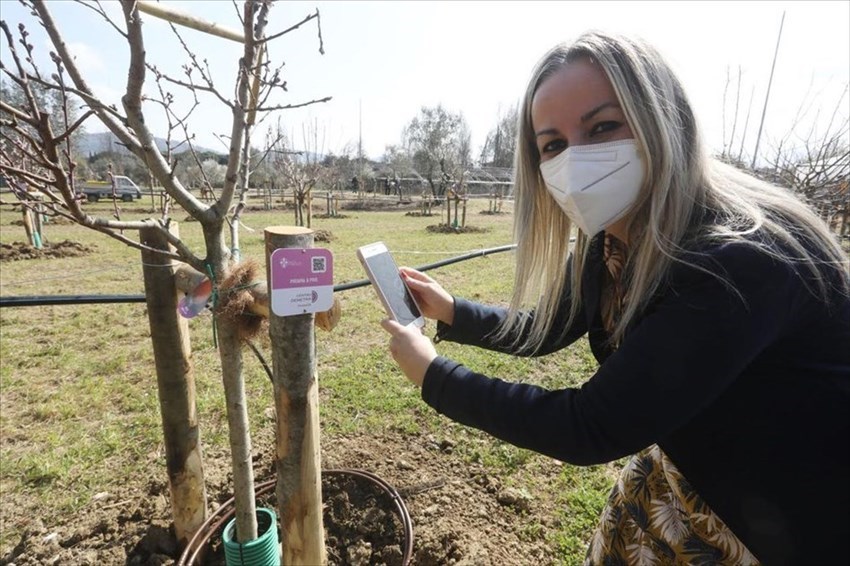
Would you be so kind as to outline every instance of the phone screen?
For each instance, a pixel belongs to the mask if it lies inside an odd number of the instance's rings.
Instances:
[[[365,258],[365,260],[377,281],[399,323],[405,326],[422,316],[401,278],[396,265],[390,254],[385,252]]]

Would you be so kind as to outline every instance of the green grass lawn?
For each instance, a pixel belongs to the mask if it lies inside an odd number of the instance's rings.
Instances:
[[[160,450],[160,425],[147,317],[143,303],[114,305],[58,306],[0,309],[0,507],[6,509],[0,531],[0,556],[8,552],[21,534],[8,509],[22,500],[36,507],[33,512],[57,515],[75,512],[107,485],[150,469],[150,453]],[[533,484],[536,466],[544,457],[505,444],[445,420],[422,403],[417,390],[402,377],[386,350],[387,337],[378,325],[384,314],[371,287],[341,292],[342,319],[332,332],[317,331],[323,444],[348,433],[366,434],[375,430],[423,433],[453,431],[457,453],[470,462],[481,463],[511,485]],[[411,217],[400,211],[342,211],[347,218],[314,219],[313,228],[331,231],[334,240],[316,245],[332,250],[336,285],[365,278],[354,251],[359,246],[379,240],[385,241],[400,265],[418,266],[478,249],[511,243],[512,215],[480,215],[488,206],[486,200],[472,202],[466,223],[487,231],[462,234],[441,234],[425,231],[441,217]],[[94,246],[97,251],[84,257],[14,261],[0,264],[0,295],[7,296],[65,294],[143,294],[143,283],[139,252],[103,235],[74,225],[49,223],[44,227],[47,242],[70,240]],[[565,564],[580,563],[590,533],[619,467],[615,464],[586,468],[565,466],[546,491],[555,514],[546,525],[527,524],[528,536],[543,538]],[[438,345],[439,352],[489,375],[555,387],[580,384],[596,367],[584,340],[563,352],[540,359],[521,359],[446,343]],[[198,407],[205,452],[227,450],[226,418],[210,316],[204,314],[190,321]],[[452,293],[483,302],[507,302],[513,282],[513,255],[510,251],[455,264],[429,272]],[[292,224],[292,212],[247,212],[241,237],[242,255],[263,262],[263,227]],[[261,427],[271,402],[271,387],[259,362],[246,350],[246,382],[252,428]],[[24,227],[14,224],[21,216],[5,207],[0,213],[0,244],[25,241]],[[175,213],[183,240],[203,257],[200,226]],[[148,217],[150,202],[121,203],[123,220]],[[109,217],[110,202],[85,207]]]

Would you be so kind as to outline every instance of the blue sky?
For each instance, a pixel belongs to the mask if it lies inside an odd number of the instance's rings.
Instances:
[[[272,61],[285,62],[284,75],[290,90],[281,103],[294,103],[332,95],[328,104],[280,114],[296,145],[302,144],[302,124],[318,123],[320,149],[339,153],[346,145],[356,148],[362,108],[362,137],[365,154],[378,159],[387,145],[400,143],[403,128],[423,105],[442,104],[453,111],[462,111],[471,128],[475,153],[501,112],[519,100],[532,66],[549,47],[591,28],[637,34],[655,44],[677,69],[691,96],[710,145],[719,150],[723,142],[723,95],[728,70],[730,74],[725,135],[730,136],[738,65],[743,72],[738,128],[740,134],[752,92],[752,102],[745,154],[751,153],[762,108],[782,12],[786,14],[762,144],[763,148],[786,133],[800,106],[809,107],[798,132],[833,111],[850,78],[850,2],[483,2],[282,2],[273,7],[269,30],[283,30],[319,7],[326,55],[319,55],[316,28],[311,23],[273,43]],[[122,38],[93,13],[69,1],[52,0],[48,3],[93,88],[110,102],[117,104],[126,79],[127,51]],[[188,30],[182,33],[195,52],[207,59],[223,92],[229,96],[240,50],[239,44]],[[144,17],[148,60],[177,75],[186,58],[167,26],[153,18]],[[229,132],[229,110],[212,99],[205,99],[192,124],[202,146],[224,149],[214,135]],[[238,28],[235,9],[228,0],[194,0],[165,3],[225,26]],[[32,22],[30,15],[12,0],[0,0],[0,12],[14,30],[19,21]],[[49,46],[35,25],[28,23],[37,50],[45,57]],[[159,135],[165,124],[152,106],[147,118]],[[839,115],[850,114],[850,99],[844,98]],[[5,46],[0,51],[4,63],[10,61]],[[151,79],[145,86],[154,94],[155,86]]]

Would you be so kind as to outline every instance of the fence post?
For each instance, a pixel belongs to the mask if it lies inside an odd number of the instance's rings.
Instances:
[[[269,330],[272,347],[274,394],[277,419],[276,430],[276,458],[277,480],[276,492],[279,508],[284,565],[319,565],[327,563],[322,515],[320,445],[318,399],[318,380],[315,351],[314,313],[282,317],[269,310]],[[277,226],[265,228],[265,252],[268,290],[272,293],[270,256],[277,248],[313,248],[314,232],[309,228]]]
[[[175,285],[173,259],[148,250],[141,250],[145,292],[157,378],[157,391],[159,400],[175,531],[179,544],[183,547],[207,518],[207,501],[205,489],[200,434],[195,407],[195,389],[188,324],[187,320],[180,317],[177,310],[178,293]],[[150,248],[169,250],[169,243],[157,228],[149,227],[140,229],[140,240]],[[171,232],[178,235],[177,223],[171,223]]]

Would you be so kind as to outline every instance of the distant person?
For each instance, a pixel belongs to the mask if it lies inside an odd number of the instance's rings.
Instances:
[[[384,320],[393,357],[410,380],[422,388],[422,398],[440,413],[514,444],[578,465],[599,464],[632,455],[614,488],[587,550],[588,564],[635,564],[638,556],[658,564],[848,564],[850,527],[850,270],[847,257],[824,222],[791,193],[707,157],[689,98],[666,62],[647,43],[623,37],[588,32],[572,44],[553,47],[535,68],[521,107],[517,148],[515,234],[517,244],[514,292],[509,308],[487,306],[452,296],[430,277],[409,268],[401,270],[424,315],[437,321],[437,338],[522,356],[552,354],[586,335],[600,367],[580,388],[554,390],[487,377],[437,354],[430,340],[418,330]]]

